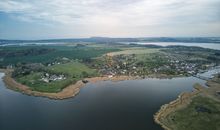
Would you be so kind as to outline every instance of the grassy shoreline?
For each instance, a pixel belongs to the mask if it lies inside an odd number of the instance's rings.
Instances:
[[[83,80],[85,80],[91,83],[93,83],[101,81],[118,81],[129,80],[142,79],[151,78],[168,79],[172,78],[177,77],[177,76],[159,75],[149,75],[149,76],[144,78],[139,76],[131,76],[123,75],[115,76],[111,77],[105,76],[96,77],[86,78],[79,80],[75,83],[67,86],[65,88],[58,92],[45,92],[35,91],[31,89],[32,88],[28,86],[20,83],[11,77],[11,72],[12,74],[13,70],[4,69],[0,69],[0,73],[1,72],[5,73],[3,80],[7,87],[8,88],[17,91],[21,92],[21,93],[33,96],[37,96],[60,100],[70,98],[75,96],[81,91],[79,90],[87,84],[82,81]]]
[[[84,82],[83,84],[82,81],[79,81],[72,85],[70,85],[65,88],[61,91],[57,93],[51,93],[35,91],[31,90],[31,88],[27,86],[17,82],[11,77],[11,72],[4,70],[5,74],[3,78],[4,83],[5,83],[7,88],[18,91],[24,94],[33,96],[37,96],[46,97],[52,99],[63,99],[72,97],[79,93],[79,89],[84,86]]]
[[[0,72],[6,73],[5,74],[3,78],[4,83],[6,84],[7,88],[18,91],[24,94],[34,96],[46,97],[47,98],[60,100],[70,98],[75,96],[81,91],[79,90],[87,84],[82,81],[82,80],[77,81],[75,84],[71,84],[66,87],[59,92],[55,93],[42,92],[36,91],[31,90],[31,88],[27,86],[17,82],[11,77],[12,70],[1,69]],[[126,80],[137,79],[137,77],[123,76],[117,76],[109,78],[110,77],[105,76],[104,77],[100,77],[84,78],[89,82],[94,83],[100,81],[105,81],[109,80],[114,81],[119,81]]]
[[[209,88],[206,88],[198,84],[195,84],[194,86],[195,90],[192,92],[185,92],[180,94],[176,100],[172,101],[169,103],[162,106],[161,107],[159,111],[154,115],[154,119],[157,124],[162,125],[160,126],[166,130],[173,130],[178,128],[184,127],[184,125],[178,123],[178,121],[175,121],[176,119],[180,114],[180,112],[187,111],[189,111],[189,107],[191,108],[190,110],[193,111],[192,104],[203,104],[204,106],[203,100],[202,102],[198,102],[198,98],[199,99],[203,98],[207,100],[220,102],[218,95],[216,97],[216,92],[219,92],[220,90],[220,84],[212,79],[206,83]],[[185,121],[184,123],[188,124],[186,117],[182,117],[178,119],[186,120]],[[186,114],[188,115],[187,118],[191,118],[190,116],[191,113]],[[197,129],[197,127],[192,125],[187,127],[193,127]],[[197,123],[192,123],[191,121],[191,124],[195,124]],[[217,79],[216,77],[213,79]],[[179,123],[183,123],[184,122],[180,122]]]

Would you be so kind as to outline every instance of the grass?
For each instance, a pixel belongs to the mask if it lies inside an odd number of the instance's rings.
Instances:
[[[17,81],[28,86],[33,90],[35,91],[46,92],[58,92],[60,91],[67,86],[71,84],[76,83],[76,81],[80,80],[84,78],[98,75],[96,71],[96,70],[88,68],[87,66],[81,63],[74,61],[75,62],[70,62],[65,64],[61,64],[48,67],[46,67],[46,71],[50,73],[61,73],[65,75],[66,75],[67,78],[63,80],[58,81],[54,81],[47,83],[41,80],[41,76],[42,76],[44,72],[33,72],[27,75],[21,76],[16,78]]]
[[[17,78],[15,79],[19,82],[28,86],[33,90],[35,91],[46,92],[57,92],[61,91],[65,86],[66,88],[66,85],[70,85],[69,84],[74,82],[74,79],[71,79],[69,78],[65,80],[60,81],[56,81],[48,83],[46,83],[40,80],[42,74],[44,73],[41,72],[37,72],[39,73],[32,73],[28,75]]]
[[[177,111],[169,115],[164,121],[169,127],[170,125],[172,129],[177,130],[220,130],[220,102],[218,102],[212,99],[205,97],[200,96],[194,98],[190,105],[183,109]],[[211,112],[203,112],[196,110],[196,106],[197,108],[198,106],[209,110]]]
[[[63,73],[73,76],[79,76],[81,75],[83,71],[89,74],[90,75],[96,75],[96,70],[88,68],[87,66],[81,63],[77,62],[68,62],[70,63],[62,64],[57,64],[53,66],[48,67],[46,67],[50,70],[56,73]]]
[[[112,52],[108,54],[112,56],[120,55],[125,54],[123,55],[137,54],[144,54],[155,53],[159,51],[159,49],[154,49],[144,48],[140,48],[137,47],[133,48],[126,48],[126,49],[122,51]]]

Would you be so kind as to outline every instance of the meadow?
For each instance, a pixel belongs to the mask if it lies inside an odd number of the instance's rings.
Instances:
[[[17,81],[25,85],[29,86],[32,90],[36,91],[45,92],[58,92],[60,91],[67,86],[75,83],[79,80],[89,77],[98,76],[98,74],[96,71],[96,70],[88,68],[87,66],[79,62],[75,61],[71,61],[71,62],[63,64],[58,64],[48,67],[46,67],[42,68],[42,71],[33,71],[28,74],[23,75],[19,75],[15,77],[16,81]],[[66,78],[62,80],[60,80],[48,82],[43,81],[42,78],[45,73],[52,75],[53,74],[61,74],[65,75]]]
[[[193,98],[192,102],[185,108],[180,110],[178,110],[172,113],[165,119],[164,118],[164,123],[168,124],[170,125],[168,126],[174,130],[187,130],[185,129],[192,130],[219,130],[220,126],[220,104],[219,102],[207,97],[198,96],[198,97]]]

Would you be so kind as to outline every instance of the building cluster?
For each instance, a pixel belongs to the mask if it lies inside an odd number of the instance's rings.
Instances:
[[[190,61],[184,60],[178,60],[174,58],[170,57],[166,57],[163,59],[163,63],[159,64],[157,61],[158,64],[154,64],[154,60],[160,60],[160,56],[159,59],[154,59],[143,61],[145,60],[138,61],[136,57],[131,55],[123,55],[119,56],[115,56],[110,59],[106,60],[103,65],[99,66],[99,72],[104,75],[112,76],[117,75],[128,75],[141,76],[145,76],[149,74],[159,74],[178,75],[194,75],[201,71],[203,66],[204,68],[204,63],[188,62]],[[205,68],[212,66],[216,66],[213,64],[206,64]]]
[[[65,75],[62,74],[58,75],[54,74],[44,73],[41,78],[41,80],[47,83],[50,82],[54,81],[58,81],[66,79]]]

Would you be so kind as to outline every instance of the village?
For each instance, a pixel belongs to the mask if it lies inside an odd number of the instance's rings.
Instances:
[[[95,66],[98,67],[99,72],[103,75],[107,75],[111,77],[118,75],[141,76],[144,77],[148,75],[155,74],[163,74],[177,76],[191,76],[203,71],[209,68],[216,66],[218,64],[212,63],[194,62],[190,62],[186,60],[177,60],[176,58],[168,57],[168,56],[153,58],[148,58],[148,60],[141,59],[138,59],[136,55],[117,55],[119,56],[109,57],[105,56],[105,60],[103,60],[103,64]]]

